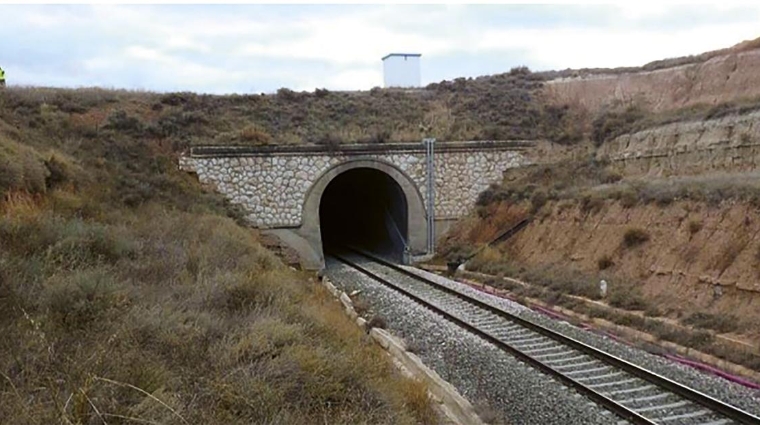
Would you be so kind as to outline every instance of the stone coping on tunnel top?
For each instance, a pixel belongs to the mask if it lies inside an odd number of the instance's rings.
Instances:
[[[425,146],[421,143],[393,143],[371,144],[348,144],[331,147],[323,145],[296,145],[236,146],[201,145],[191,147],[189,151],[189,157],[236,157],[282,155],[322,155],[326,154],[335,155],[358,155],[376,153],[425,152]],[[473,141],[439,142],[435,145],[435,152],[458,152],[474,150],[480,151],[491,150],[499,151],[508,150],[524,150],[533,146],[535,142],[527,140],[510,140],[508,141]]]

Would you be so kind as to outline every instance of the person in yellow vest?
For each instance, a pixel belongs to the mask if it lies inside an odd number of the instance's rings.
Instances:
[[[6,83],[5,78],[5,72],[1,67],[0,70],[0,87],[5,87]]]

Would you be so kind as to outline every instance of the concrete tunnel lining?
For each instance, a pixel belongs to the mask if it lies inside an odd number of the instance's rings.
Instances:
[[[330,182],[323,193],[320,204],[320,224],[323,250],[328,251],[348,245],[355,246],[397,261],[402,261],[408,236],[407,202],[402,190],[395,180],[383,172],[370,168],[356,168],[342,173]]]
[[[307,242],[318,258],[320,263],[324,263],[321,229],[320,224],[320,205],[325,191],[333,180],[347,171],[363,168],[373,169],[382,172],[391,178],[400,188],[406,200],[407,212],[407,242],[413,254],[424,254],[427,245],[426,220],[426,214],[423,197],[413,180],[393,164],[377,159],[357,159],[337,164],[324,172],[318,177],[307,192],[303,207],[303,222],[298,232]]]

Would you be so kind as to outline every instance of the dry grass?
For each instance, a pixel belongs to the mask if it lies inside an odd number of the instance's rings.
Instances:
[[[721,333],[735,332],[741,330],[743,326],[741,319],[735,315],[727,314],[716,314],[705,312],[696,312],[681,320],[683,324],[689,325],[697,328],[714,330]]]
[[[696,176],[680,176],[660,178],[649,177],[624,179],[607,160],[591,158],[563,161],[557,163],[511,169],[506,172],[504,181],[498,185],[493,185],[481,193],[477,201],[481,218],[491,219],[498,207],[482,210],[492,204],[518,204],[529,200],[534,209],[549,201],[569,201],[562,205],[566,208],[576,202],[584,212],[598,212],[607,200],[617,201],[625,208],[631,208],[637,205],[655,204],[663,207],[680,200],[689,200],[715,206],[729,200],[743,201],[753,206],[760,206],[760,173],[753,172],[733,173],[719,173]],[[689,224],[689,230],[692,234],[699,231],[699,223]]]
[[[311,92],[297,92],[282,88],[275,94],[218,96],[189,93],[159,93],[115,91],[92,88],[73,90],[46,88],[8,87],[0,100],[13,120],[29,127],[76,137],[93,138],[110,131],[148,138],[166,139],[178,146],[193,144],[320,144],[328,146],[349,143],[419,142],[424,135],[443,140],[537,139],[545,129],[555,129],[549,122],[563,117],[544,112],[539,94],[544,79],[523,67],[508,73],[474,79],[460,79],[432,84],[420,90],[411,91],[377,88],[363,92],[334,92],[322,89]]]
[[[693,235],[697,233],[702,229],[703,225],[702,221],[696,220],[690,220],[688,223],[688,230],[691,235]]]
[[[650,237],[649,233],[645,230],[640,228],[628,228],[625,232],[623,236],[622,245],[628,248],[632,248],[643,244],[648,241],[649,241]]]
[[[160,206],[151,206],[125,217],[125,224],[99,224],[42,211],[34,218],[20,217],[11,210],[0,221],[0,235],[7,249],[2,253],[2,331],[7,337],[0,344],[0,367],[7,379],[0,389],[19,393],[22,398],[0,410],[0,415],[16,424],[22,422],[25,411],[41,422],[67,421],[85,423],[99,417],[128,417],[162,423],[188,423],[270,422],[311,423],[328,417],[331,423],[417,423],[416,415],[430,415],[423,401],[405,405],[412,389],[397,376],[385,357],[351,324],[323,290],[288,271],[246,231],[227,218],[169,211]]]
[[[614,262],[610,256],[606,254],[604,254],[597,260],[597,264],[599,271],[604,270],[614,266]]]
[[[153,132],[143,119],[134,119],[134,98],[159,100],[158,96],[140,93],[115,93],[96,90],[74,91],[14,89],[0,99],[0,317],[0,416],[3,423],[112,423],[210,424],[221,423],[336,423],[433,423],[435,419],[424,386],[400,377],[387,358],[345,315],[329,294],[311,278],[289,270],[273,254],[262,247],[253,232],[235,223],[240,214],[217,195],[202,190],[196,181],[176,170],[176,149],[183,145]],[[111,108],[117,101],[123,113],[110,113],[96,130],[72,126],[67,117],[89,108]]]

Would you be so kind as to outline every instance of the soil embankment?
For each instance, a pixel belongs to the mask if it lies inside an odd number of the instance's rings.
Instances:
[[[737,99],[756,97],[760,96],[760,73],[756,72],[760,64],[760,49],[740,51],[727,51],[726,54],[713,57],[705,61],[649,71],[628,72],[612,74],[594,74],[580,77],[555,79],[545,84],[545,93],[552,103],[582,106],[594,112],[614,100],[627,101],[639,98],[655,112],[662,112],[702,104],[714,105]]]

